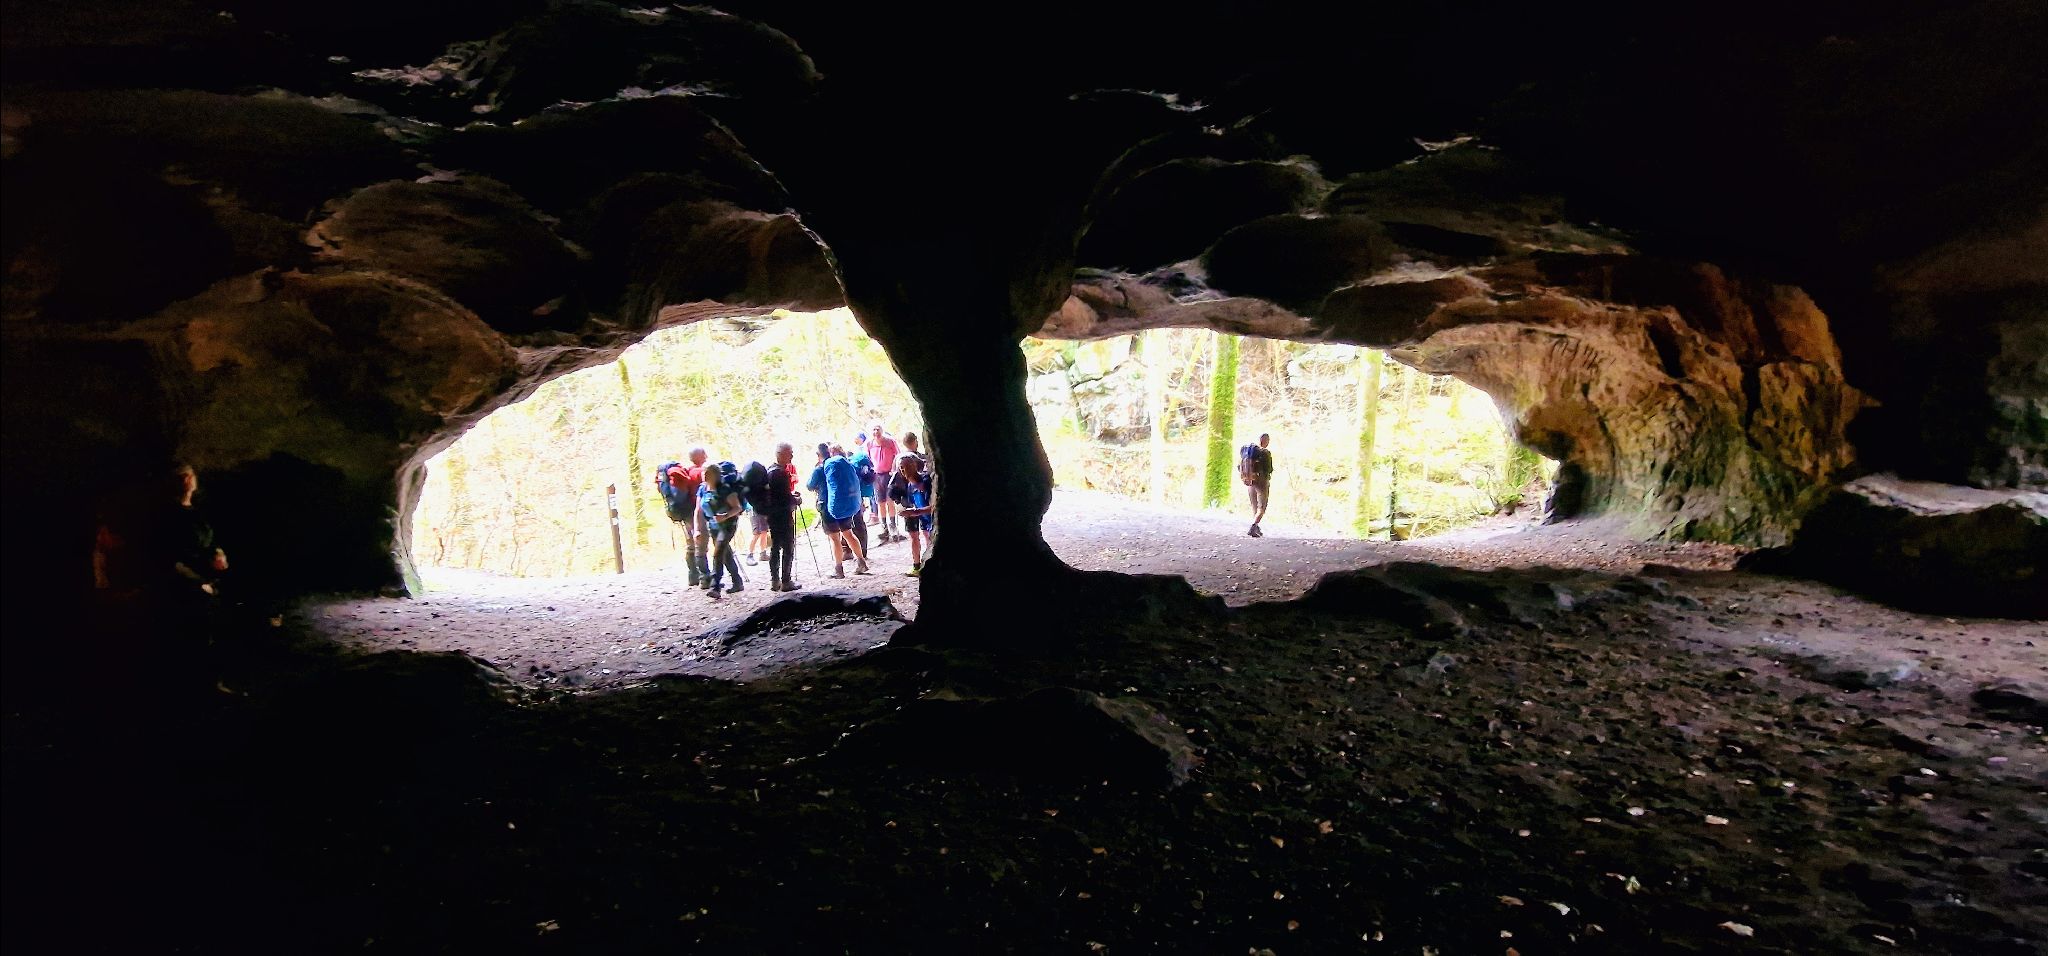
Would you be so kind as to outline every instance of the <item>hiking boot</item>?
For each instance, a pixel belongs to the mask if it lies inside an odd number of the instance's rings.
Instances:
[[[921,576],[921,563],[915,564],[906,572],[906,576],[917,577]]]
[[[696,583],[698,588],[707,590],[711,588],[711,579],[707,577],[704,577],[699,579]]]
[[[835,579],[842,579],[846,577],[843,567],[835,566],[835,570],[832,574],[831,577]]]
[[[865,561],[861,561],[858,565],[855,573],[859,575],[866,575],[871,573],[868,565]]]
[[[721,588],[713,586],[708,589],[709,598],[714,601],[720,601],[723,597],[723,592]]]
[[[786,592],[795,591],[799,587],[789,580],[786,580],[781,583],[781,589]]]

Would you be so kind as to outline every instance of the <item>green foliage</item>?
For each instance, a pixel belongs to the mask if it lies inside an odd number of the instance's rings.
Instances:
[[[1321,528],[1334,535],[1358,535],[1361,478],[1369,479],[1367,531],[1375,538],[1387,534],[1387,496],[1397,466],[1402,532],[1437,533],[1478,520],[1497,511],[1484,484],[1503,467],[1504,429],[1488,397],[1449,376],[1429,376],[1387,360],[1378,389],[1370,474],[1361,470],[1361,349],[1345,346],[1257,340],[1237,352],[1235,414],[1245,434],[1272,433],[1276,467],[1268,523]],[[1026,354],[1035,370],[1031,393],[1059,487],[1105,491],[1140,501],[1151,500],[1156,486],[1160,506],[1191,511],[1208,502],[1209,407],[1218,335],[1204,330],[1160,329],[1145,333],[1144,362],[1164,369],[1160,482],[1152,482],[1151,413],[1142,368],[1111,372],[1103,381],[1118,386],[1081,402],[1079,415],[1066,389],[1040,386],[1069,375],[1052,343],[1026,342]],[[1226,487],[1236,489],[1233,438],[1226,439]],[[1245,508],[1242,492],[1228,491],[1223,506]]]
[[[1235,466],[1233,452],[1240,340],[1238,336],[1218,335],[1214,339],[1214,360],[1212,366],[1207,441],[1207,454],[1203,485],[1203,505],[1212,509],[1229,504]]]

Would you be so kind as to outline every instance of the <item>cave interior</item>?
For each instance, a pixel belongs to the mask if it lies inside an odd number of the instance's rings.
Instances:
[[[1519,441],[1562,464],[1556,521],[1600,521],[1635,540],[1753,548],[1716,594],[1821,587],[1903,637],[1941,622],[2032,649],[2048,589],[2048,8],[2026,0],[1780,4],[1050,4],[969,12],[932,4],[640,6],[597,0],[346,0],[317,4],[9,0],[4,31],[5,433],[8,909],[79,913],[96,864],[148,914],[209,913],[156,936],[188,951],[727,944],[743,951],[1287,949],[1398,939],[1450,949],[1857,952],[1912,939],[1928,951],[2026,951],[2043,944],[2041,777],[1963,770],[2039,761],[2044,659],[2023,649],[2000,680],[1875,706],[1841,685],[1767,692],[1787,754],[1843,746],[1835,797],[1868,811],[1850,823],[1779,822],[1780,857],[1714,869],[1704,845],[1606,835],[1583,845],[1604,866],[1674,873],[1641,898],[1631,877],[1571,905],[1531,895],[1513,930],[1459,922],[1453,905],[1522,908],[1489,867],[1563,895],[1583,868],[1515,810],[1468,732],[1386,709],[1343,735],[1388,757],[1362,778],[1284,744],[1324,714],[1369,712],[1293,687],[1316,654],[1422,653],[1362,682],[1435,694],[1515,694],[1553,633],[1575,633],[1579,654],[1631,660],[1550,690],[1608,723],[1556,738],[1604,741],[1633,716],[1686,731],[1676,759],[1732,762],[1708,684],[1647,682],[1673,585],[1397,566],[1341,572],[1284,607],[1230,609],[1176,577],[1072,568],[1041,532],[1053,485],[1024,391],[1023,336],[1084,340],[1166,326],[1368,347],[1486,391]],[[286,651],[309,597],[418,592],[409,525],[428,460],[487,415],[670,326],[844,306],[883,348],[924,411],[945,515],[910,622],[859,667],[761,688],[668,680],[599,701],[547,699],[462,656]],[[101,504],[174,460],[198,469],[249,612],[208,637],[251,658],[253,690],[186,692],[176,663],[132,674],[173,627],[104,612],[87,571]],[[1174,677],[1216,697],[1271,696],[1265,711],[1188,738],[1207,702],[1121,693],[1141,656],[1234,661],[1260,678]],[[47,840],[52,818],[93,830],[127,767],[159,771],[145,811],[70,848]],[[1088,872],[1139,895],[1144,864],[1176,872],[1118,911],[1074,915],[1047,897]],[[768,764],[721,777],[736,733],[765,739],[817,795],[762,799]],[[1956,785],[1976,835],[1895,859],[1884,838],[1954,831],[1920,777]],[[263,912],[156,886],[184,864],[223,876]],[[1587,790],[1526,780],[1513,797],[1582,820]],[[920,834],[875,836],[893,817],[844,795],[896,788]],[[1407,776],[1429,746],[1464,748],[1459,779]],[[567,786],[632,766],[664,793]],[[1004,814],[1027,803],[1075,830],[1025,836]],[[1000,612],[1024,595],[1058,596],[1060,626]],[[51,947],[54,921],[9,918],[8,940]],[[1317,850],[1334,828],[1375,826],[1361,800],[1391,817],[1342,849]],[[1997,745],[1926,741],[1983,717]],[[837,748],[801,723],[871,726]],[[132,927],[69,942],[113,949],[152,932]],[[550,819],[501,821],[481,793]],[[1055,863],[1043,841],[1079,837],[1080,859]],[[1511,716],[1479,719],[1487,740],[1522,732]],[[1149,815],[1162,787],[1187,806]],[[693,714],[679,740],[653,722]]]

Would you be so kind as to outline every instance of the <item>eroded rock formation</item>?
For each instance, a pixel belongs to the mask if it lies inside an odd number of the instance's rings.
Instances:
[[[1491,151],[1468,143],[1392,169],[1358,176],[1328,191],[1316,210],[1262,216],[1217,231],[1203,255],[1137,275],[1104,270],[1084,275],[1040,334],[1082,338],[1163,325],[1206,325],[1244,334],[1366,344],[1433,373],[1452,374],[1490,393],[1521,441],[1566,465],[1565,475],[1580,476],[1563,517],[1611,514],[1644,536],[1782,544],[1805,512],[1855,460],[1845,429],[1866,401],[1846,380],[1828,318],[1804,291],[1776,283],[1735,278],[1719,267],[1635,256],[1617,237],[1561,218],[1562,201],[1535,188],[1528,172]]]
[[[850,303],[926,405],[949,516],[926,579],[925,617],[974,608],[984,588],[1069,576],[1037,535],[1049,482],[1025,400],[1017,339],[1030,332],[1087,337],[1166,323],[1371,344],[1486,386],[1527,440],[1584,472],[1584,509],[1632,518],[1646,534],[1780,541],[1834,480],[1868,466],[1949,481],[2040,488],[2048,452],[2041,226],[2048,205],[2038,4],[1985,0],[1930,10],[1827,3],[1794,16],[1682,5],[1647,16],[1379,7],[1297,20],[1285,9],[1039,8],[996,29],[927,43],[918,12],[742,3],[729,11],[562,0],[426,5],[364,0],[300,8],[91,0],[10,6],[5,42],[6,406],[10,581],[76,587],[76,565],[11,542],[85,542],[92,501],[129,462],[196,458],[232,522],[266,540],[266,522],[289,519],[303,545],[266,556],[281,589],[355,588],[396,582],[394,550],[424,456],[552,375],[607,359],[654,327],[709,317]],[[1084,20],[1096,36],[1146,36],[1111,55],[1067,55]],[[1467,55],[1445,70],[1440,39],[1453,34]]]

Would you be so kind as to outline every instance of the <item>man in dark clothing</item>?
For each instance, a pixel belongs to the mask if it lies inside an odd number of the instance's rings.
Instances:
[[[220,593],[229,564],[203,511],[193,503],[199,484],[193,467],[179,463],[166,476],[167,482],[145,490],[141,498],[109,508],[96,531],[93,566],[107,627],[114,633],[168,634],[171,641],[133,648],[152,672],[170,676],[172,686],[209,683],[223,693],[233,693],[220,678],[219,648],[213,646],[221,635]]]
[[[1267,510],[1273,466],[1273,458],[1269,448],[1270,434],[1260,434],[1256,447],[1246,449],[1245,460],[1241,464],[1243,482],[1247,485],[1251,503],[1255,513],[1248,535],[1254,537],[1263,537],[1260,525]]]
[[[794,591],[797,587],[791,579],[794,559],[795,528],[794,511],[800,500],[796,492],[792,445],[783,442],[776,447],[774,465],[769,469],[765,502],[767,506],[762,512],[766,518],[769,538],[768,557],[771,578],[770,589],[774,591]]]
[[[130,584],[155,601],[182,606],[202,605],[217,594],[220,577],[229,567],[224,551],[216,546],[214,532],[204,513],[193,504],[199,483],[194,468],[180,464],[173,469],[174,496],[172,503],[152,507],[135,520],[126,547],[133,549],[131,569],[114,571],[116,578],[134,574]],[[115,558],[95,565],[119,570],[124,559]]]

